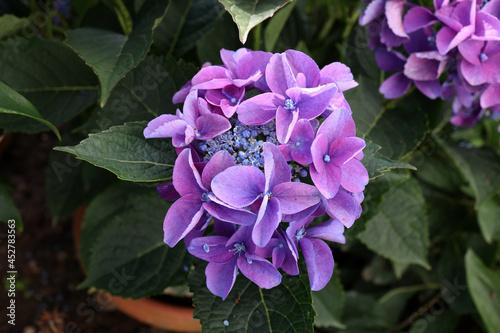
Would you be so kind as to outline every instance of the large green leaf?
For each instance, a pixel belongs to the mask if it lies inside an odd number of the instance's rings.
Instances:
[[[485,266],[483,262],[476,255],[470,248],[465,255],[465,262],[467,278],[467,283],[473,300],[489,332],[492,333],[498,332],[498,328],[500,327],[500,277],[498,273]]]
[[[85,160],[99,167],[107,169],[117,175],[119,179],[137,182],[158,182],[167,180],[171,178],[174,163],[177,155],[169,139],[145,139],[143,135],[143,131],[146,126],[146,122],[136,122],[114,127],[100,133],[92,134],[78,145],[70,147],[57,147],[54,149],[75,154],[77,158]]]
[[[275,16],[270,19],[269,23],[266,27],[264,33],[264,40],[265,50],[268,52],[273,52],[277,41],[285,25],[297,2],[298,1],[294,1],[285,6],[277,12]]]
[[[97,96],[98,81],[91,69],[75,54],[67,46],[55,41],[44,39],[32,39],[30,40],[8,40],[0,43],[0,80],[27,98],[34,106],[45,120],[56,126],[60,125],[95,103]],[[26,118],[22,116],[10,114],[0,115],[1,128],[7,131],[18,131],[30,133],[45,131],[47,126],[38,121]]]
[[[357,236],[366,246],[383,256],[397,262],[418,264],[430,269],[426,256],[427,248],[429,244],[427,219],[424,200],[420,186],[416,180],[411,179],[398,185],[382,196],[383,200],[379,208],[379,212],[370,219],[366,224],[366,229]]]
[[[217,18],[223,10],[223,7],[219,4],[217,0],[171,0],[166,15],[155,31],[153,45],[160,53],[172,55],[176,57],[180,57],[194,46],[200,38],[208,32],[213,26]]]
[[[312,292],[314,309],[317,313],[315,324],[315,326],[327,328],[331,327],[338,328],[345,328],[345,325],[341,321],[341,317],[344,304],[344,291],[340,279],[338,269],[335,269],[332,277],[328,284],[321,290]]]
[[[297,332],[312,333],[315,314],[312,304],[312,299],[305,264],[301,264],[301,274],[294,276],[284,275],[281,284],[271,289],[262,289],[241,274],[239,274],[231,291],[225,301],[211,293],[207,288],[205,282],[204,265],[201,264],[189,274],[189,286],[194,293],[193,302],[195,307],[194,318],[200,319],[204,332],[216,333],[221,332]]]
[[[44,119],[32,104],[25,98],[14,90],[8,86],[0,82],[0,113],[20,115],[34,119],[42,123],[51,129],[57,136],[60,140],[60,134],[57,128],[52,124]]]
[[[291,0],[270,0],[266,1],[252,0],[218,0],[223,4],[225,8],[231,15],[239,30],[240,43],[245,44],[249,33],[252,28],[266,19],[273,16],[275,12],[288,3]]]
[[[143,59],[151,47],[153,31],[165,14],[168,2],[164,1],[148,0],[142,7],[137,16],[138,20],[134,23],[134,27],[130,35],[127,36],[113,32],[94,28],[81,28],[67,32],[67,38],[66,43],[92,68],[99,78],[101,85],[100,103],[102,107],[107,101],[111,92],[116,85],[126,74],[130,70],[138,65]]]
[[[175,114],[178,105],[172,104],[172,97],[196,72],[195,68],[181,60],[176,61],[172,58],[165,59],[151,56],[147,56],[136,68],[130,71],[111,93],[108,103],[101,109],[97,111],[85,126],[86,130],[92,132],[105,130],[112,126],[121,125],[127,122],[146,120],[150,120],[164,113]]]
[[[364,150],[364,156],[362,160],[363,165],[365,166],[371,179],[377,178],[386,172],[398,168],[412,169],[415,170],[416,168],[409,164],[397,161],[393,161],[382,155],[378,151],[382,148],[376,144],[371,142],[367,142],[366,148]]]
[[[451,146],[441,141],[442,146],[458,167],[470,184],[476,198],[475,207],[478,213],[478,220],[481,231],[485,240],[489,243],[500,238],[500,172],[499,174],[500,157],[495,151],[486,149],[471,149],[463,147]]]
[[[92,201],[85,215],[81,237],[82,256],[88,270],[88,277],[78,288],[82,288],[94,286],[123,297],[139,298],[161,293],[167,286],[181,283],[187,276],[185,264],[185,259],[188,255],[183,242],[174,248],[170,248],[163,243],[163,231],[162,226],[165,214],[169,206],[153,189],[132,184],[121,183],[112,187]]]
[[[6,223],[10,220],[15,220],[15,224],[17,229],[21,231],[23,230],[23,222],[22,217],[20,213],[13,200],[7,191],[6,187],[0,183],[0,222],[4,222]]]

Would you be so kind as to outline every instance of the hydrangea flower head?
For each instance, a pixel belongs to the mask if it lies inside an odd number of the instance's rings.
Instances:
[[[226,299],[239,272],[262,288],[272,288],[281,282],[281,270],[291,275],[299,274],[298,261],[304,257],[313,291],[323,288],[332,276],[333,256],[327,241],[344,243],[343,229],[352,225],[361,212],[362,192],[368,181],[368,174],[360,161],[365,142],[356,136],[350,108],[342,92],[357,86],[348,67],[336,62],[319,69],[313,59],[300,52],[291,50],[278,54],[242,49],[235,51],[221,50],[222,66],[205,65],[174,97],[174,102],[185,102],[176,115],[162,115],[149,123],[143,132],[146,138],[169,137],[177,149],[178,155],[174,168],[172,180],[157,187],[159,194],[167,200],[175,200],[166,214],[164,225],[164,242],[173,247],[183,238],[190,254],[208,262],[206,270],[207,288],[216,295]],[[332,220],[309,228],[315,218],[328,214]]]

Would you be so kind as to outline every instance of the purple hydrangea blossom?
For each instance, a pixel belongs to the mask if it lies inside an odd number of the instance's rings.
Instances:
[[[234,285],[238,271],[262,288],[272,288],[281,282],[280,269],[290,275],[298,275],[301,254],[305,260],[313,291],[321,289],[332,276],[333,256],[325,240],[343,243],[343,227],[350,227],[361,213],[362,192],[368,181],[368,174],[361,162],[365,141],[356,137],[351,109],[342,92],[358,86],[349,68],[337,61],[320,69],[310,57],[296,50],[275,54],[241,49],[236,51],[221,50],[221,57],[224,64],[220,66],[205,65],[174,97],[174,103],[183,102],[183,112],[176,115],[162,115],[149,123],[144,132],[146,138],[171,138],[178,155],[171,180],[157,186],[158,193],[166,200],[175,200],[166,214],[164,225],[164,243],[174,247],[182,238],[191,254],[209,262],[206,271],[208,290],[225,299]],[[333,219],[308,229],[314,219],[327,214]],[[388,12],[401,10],[388,4]],[[255,97],[245,97],[250,90]],[[393,29],[398,30],[391,19]]]

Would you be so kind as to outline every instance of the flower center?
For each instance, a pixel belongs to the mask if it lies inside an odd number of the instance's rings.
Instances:
[[[303,227],[297,231],[295,235],[296,239],[299,240],[303,238],[306,234],[305,228]]]
[[[287,110],[294,110],[296,109],[296,105],[293,101],[293,100],[289,98],[290,99],[286,99],[285,102],[284,109]]]
[[[202,197],[202,201],[205,202],[209,203],[210,201],[211,203],[211,199],[209,198],[209,194],[213,194],[211,192],[207,191],[203,193],[201,197]]]
[[[238,254],[237,255],[239,256],[243,253],[245,252],[246,248],[244,244],[240,243],[235,243],[234,245],[234,249],[230,250],[233,251],[235,251],[234,255]]]
[[[479,56],[480,61],[483,62],[487,60],[488,60],[488,56],[484,53],[481,53]]]
[[[324,162],[328,163],[329,161],[330,163],[331,159],[329,155],[327,154],[325,154],[323,158]]]

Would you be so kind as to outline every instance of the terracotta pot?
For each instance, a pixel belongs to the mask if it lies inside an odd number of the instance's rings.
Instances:
[[[109,298],[111,303],[122,312],[135,319],[151,326],[175,332],[201,332],[201,326],[199,320],[192,318],[194,309],[188,307],[169,304],[148,298],[133,300],[129,298],[125,299],[117,296],[110,296]],[[80,236],[86,207],[81,207],[74,213],[73,226],[73,233],[75,245],[75,249],[79,260],[81,262],[79,247]]]

